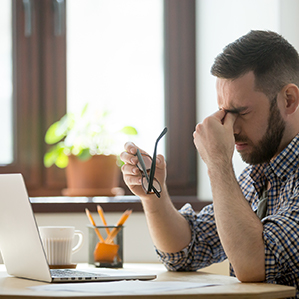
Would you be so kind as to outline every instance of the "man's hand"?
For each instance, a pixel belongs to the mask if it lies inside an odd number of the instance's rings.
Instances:
[[[138,158],[136,155],[137,151],[137,147],[133,142],[129,142],[125,144],[125,151],[121,153],[120,158],[125,163],[122,167],[122,171],[124,180],[126,184],[133,193],[141,198],[151,197],[154,195],[146,194],[142,187],[141,181],[142,175],[141,171],[137,168]],[[166,192],[166,183],[165,185],[166,177],[166,165],[164,157],[161,155],[157,155],[156,162],[156,166],[155,177],[160,183],[162,187],[162,193],[164,189]],[[141,153],[146,153],[142,150],[140,150]]]
[[[207,164],[208,168],[214,166],[219,167],[220,163],[224,163],[231,162],[234,150],[235,143],[233,126],[236,119],[237,115],[232,113],[228,113],[224,110],[220,110],[208,117],[201,123],[196,126],[196,130],[193,134],[194,139],[194,143],[203,161]]]

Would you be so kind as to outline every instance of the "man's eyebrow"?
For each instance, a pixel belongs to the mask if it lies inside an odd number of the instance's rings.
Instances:
[[[230,109],[220,108],[218,109],[223,110],[227,113],[230,113],[237,114],[241,113],[248,109],[248,107],[246,106],[242,107],[234,107]]]

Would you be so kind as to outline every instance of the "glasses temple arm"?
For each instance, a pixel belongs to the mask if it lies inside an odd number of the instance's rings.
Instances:
[[[165,127],[157,139],[155,143],[155,146],[154,150],[153,159],[152,165],[150,171],[148,191],[149,193],[153,188],[153,181],[155,172],[156,164],[156,158],[157,146],[159,141],[167,132],[167,128]]]
[[[137,156],[142,169],[146,179],[147,179],[147,182],[149,182],[149,177],[147,173],[146,167],[145,166],[144,161],[140,152],[138,148],[137,150]],[[156,189],[154,186],[152,188],[157,197],[161,198],[160,197],[160,194]]]
[[[149,176],[148,176],[145,164],[139,149],[137,149],[137,156],[142,169],[147,180],[149,183]]]

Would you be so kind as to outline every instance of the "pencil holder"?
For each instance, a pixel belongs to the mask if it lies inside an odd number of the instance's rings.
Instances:
[[[118,268],[123,268],[123,226],[95,226],[88,225],[88,237],[89,241],[88,256],[88,263],[97,266],[95,267]],[[96,231],[97,228],[104,240],[100,240]]]

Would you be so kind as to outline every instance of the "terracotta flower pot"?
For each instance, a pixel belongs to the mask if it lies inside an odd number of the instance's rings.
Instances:
[[[112,196],[124,194],[124,190],[119,187],[120,170],[117,164],[117,157],[114,155],[97,155],[91,157],[88,161],[83,161],[74,156],[69,156],[69,163],[66,169],[67,185],[67,189],[62,190],[62,194],[66,196]]]

